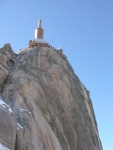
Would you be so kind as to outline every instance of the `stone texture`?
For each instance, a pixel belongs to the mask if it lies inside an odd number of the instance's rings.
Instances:
[[[3,145],[9,149],[14,150],[15,146],[16,132],[16,121],[9,111],[7,109],[3,109],[0,105],[0,145],[2,142],[2,146]],[[2,150],[1,148],[0,150]]]
[[[11,44],[5,44],[3,48],[0,48],[0,93],[2,89],[2,88],[4,85],[4,83],[7,78],[7,76],[8,76],[11,69],[14,63],[14,59],[16,59],[16,56],[12,50],[11,46],[9,45]]]
[[[0,142],[4,142],[2,144],[11,150],[102,150],[102,148],[98,133],[97,125],[93,109],[92,103],[89,96],[89,93],[74,72],[68,61],[64,54],[51,48],[41,47],[37,47],[33,49],[24,51],[16,56],[8,45],[0,49],[1,55],[1,65],[0,74],[1,96],[4,101],[11,106],[14,114],[10,114],[10,112],[4,112],[3,107],[0,107],[0,120],[4,120],[0,123]],[[8,123],[8,128],[11,128],[7,131],[4,127],[7,121]],[[1,136],[3,133],[7,133],[7,137]],[[7,138],[11,137],[10,139]]]

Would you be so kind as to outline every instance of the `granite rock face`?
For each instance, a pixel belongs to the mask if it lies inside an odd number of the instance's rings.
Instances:
[[[3,48],[0,48],[0,93],[2,89],[2,88],[4,85],[4,83],[9,74],[10,70],[11,70],[13,65],[14,65],[14,59],[16,59],[16,56],[12,50],[11,46],[9,45],[11,44],[5,44]]]
[[[0,107],[0,143],[10,150],[102,150],[101,142],[99,138],[97,126],[93,109],[92,103],[89,96],[89,93],[75,74],[72,68],[66,58],[64,54],[51,48],[43,47],[38,47],[24,51],[22,54],[15,55],[8,43],[2,48],[0,50],[0,90],[1,94]]]

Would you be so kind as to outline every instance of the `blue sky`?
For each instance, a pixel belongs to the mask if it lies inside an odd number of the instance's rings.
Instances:
[[[14,51],[16,52],[20,49],[28,47],[28,41],[34,37],[34,31],[37,26],[37,21],[41,18],[43,22],[42,26],[43,26],[45,33],[45,37],[46,41],[56,48],[61,47],[63,51],[67,57],[73,68],[75,72],[85,86],[90,92],[90,94],[93,104],[99,131],[100,138],[102,142],[103,148],[105,150],[113,150],[113,92],[113,0],[55,0],[31,0],[0,0],[0,48],[6,43],[10,43]]]

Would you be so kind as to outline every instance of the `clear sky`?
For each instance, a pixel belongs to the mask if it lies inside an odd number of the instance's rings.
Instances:
[[[87,89],[90,91],[90,95],[93,103],[95,113],[100,137],[104,150],[113,150],[113,0],[0,0],[0,48],[6,43],[10,43],[14,51],[16,52],[20,49],[28,47],[28,41],[34,37],[34,31],[37,26],[38,19],[42,19],[42,25],[44,29],[45,33],[45,37],[46,41],[56,48],[61,47],[63,51],[67,57],[73,68],[75,72],[78,76]]]

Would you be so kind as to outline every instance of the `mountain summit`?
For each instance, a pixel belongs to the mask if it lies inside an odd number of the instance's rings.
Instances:
[[[95,117],[91,100],[89,96],[89,92],[83,85],[73,70],[66,57],[61,50],[56,50],[50,46],[46,46],[41,43],[43,45],[36,45],[25,50],[18,54],[14,54],[10,44],[6,44],[3,48],[0,49],[0,96],[1,94],[0,102],[0,150],[102,150],[102,148],[98,133],[97,125]]]

